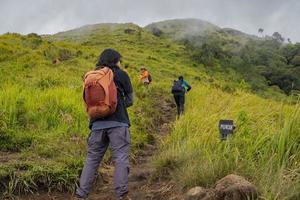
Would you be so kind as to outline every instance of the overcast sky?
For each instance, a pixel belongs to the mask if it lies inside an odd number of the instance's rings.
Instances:
[[[300,41],[300,0],[146,0],[44,0],[0,0],[0,34],[7,32],[11,32],[28,33],[35,32],[40,34],[51,33],[67,30],[88,24],[108,22],[132,22],[144,26],[152,22],[168,19],[181,18],[196,18],[203,19],[222,27],[228,27],[237,29],[252,34],[257,34],[258,28],[263,28],[266,34],[271,34],[276,31],[280,32],[286,38],[291,38],[293,42]]]

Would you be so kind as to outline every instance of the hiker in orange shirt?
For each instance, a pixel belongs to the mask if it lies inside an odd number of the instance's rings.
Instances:
[[[140,71],[141,71],[140,78],[141,81],[144,85],[145,86],[147,87],[151,82],[152,80],[151,76],[147,69],[144,67],[142,67]]]

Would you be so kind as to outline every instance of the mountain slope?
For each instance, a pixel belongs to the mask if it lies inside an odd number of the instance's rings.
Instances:
[[[172,82],[180,73],[192,80],[201,75],[205,81],[205,75],[201,70],[193,68],[193,63],[186,63],[187,58],[182,47],[156,37],[134,25],[121,24],[119,25],[99,25],[87,29],[77,34],[77,30],[52,36],[41,37],[34,34],[24,36],[17,34],[6,34],[0,36],[0,70],[1,76],[0,83],[0,158],[1,162],[0,171],[1,197],[20,193],[36,192],[41,190],[58,191],[73,191],[78,179],[78,175],[82,167],[86,153],[86,138],[88,134],[88,121],[82,101],[82,78],[84,73],[94,68],[98,55],[106,48],[114,48],[121,52],[124,64],[129,65],[129,72],[134,86],[136,103],[129,111],[132,123],[131,131],[132,141],[132,152],[131,156],[134,160],[144,146],[154,141],[153,129],[162,120],[160,110],[156,109],[155,104],[164,99],[171,100],[171,96],[161,97],[168,93]],[[146,65],[153,75],[154,84],[146,91],[138,81],[139,69],[141,65]],[[142,31],[128,34],[125,29],[136,29]],[[107,164],[110,160],[110,153],[104,159]]]
[[[208,32],[214,32],[219,30],[221,29],[217,26],[205,21],[198,19],[179,19],[175,20],[168,20],[160,22],[150,24],[145,27],[146,30],[153,31],[154,29],[158,29],[160,30],[169,37],[175,40],[179,40],[192,36],[198,36],[202,34],[204,34]]]
[[[245,42],[250,39],[260,39],[256,36],[250,35],[234,29],[228,28],[221,28],[209,22],[198,19],[177,19],[173,20],[169,20],[153,23],[146,26],[145,29],[151,32],[157,30],[161,30],[162,34],[176,41],[188,40],[192,41],[192,38],[197,38],[199,39],[209,34],[218,33],[222,33],[228,36],[234,37],[240,42],[246,43]]]
[[[193,19],[184,19],[180,20],[173,20],[160,22],[152,24],[146,27],[147,30],[157,36],[167,38],[180,44],[185,45],[187,52],[192,60],[205,65],[206,69],[213,75],[217,72],[222,72],[224,77],[229,75],[227,71],[233,71],[241,76],[243,80],[247,82],[251,87],[252,91],[265,97],[269,97],[273,96],[273,92],[269,94],[265,92],[272,86],[278,92],[280,90],[286,94],[291,95],[300,91],[300,70],[299,66],[300,44],[287,44],[274,36],[259,37],[247,34],[240,31],[228,28],[221,29],[207,22]]]
[[[156,141],[156,135],[166,113],[173,110],[163,110],[160,104],[173,101],[170,89],[174,79],[182,74],[190,82],[193,88],[187,95],[187,108],[184,116],[176,120],[168,137],[162,141],[161,151],[153,160],[156,170],[150,177],[175,181],[182,187],[190,187],[196,185],[207,187],[229,173],[236,173],[246,177],[258,186],[264,199],[297,199],[299,195],[299,165],[300,161],[299,136],[299,104],[293,99],[282,94],[278,88],[265,85],[264,90],[273,96],[280,96],[281,101],[260,98],[250,90],[251,85],[243,79],[242,73],[224,65],[223,59],[227,49],[237,41],[227,36],[224,44],[222,33],[216,32],[219,42],[211,59],[210,51],[172,42],[169,37],[158,37],[133,24],[100,24],[86,26],[81,28],[48,36],[9,34],[0,36],[0,146],[0,190],[2,197],[12,196],[21,193],[46,191],[73,192],[86,154],[86,138],[88,134],[88,121],[82,102],[82,77],[84,73],[94,68],[98,56],[104,48],[116,48],[123,56],[123,64],[129,66],[128,71],[133,83],[135,94],[135,105],[129,111],[132,123],[131,131],[132,141],[131,161],[134,163],[145,147]],[[217,127],[219,119],[232,118],[237,124],[236,133],[227,141],[220,143]],[[152,85],[146,90],[138,80],[140,65],[146,65],[154,79]],[[104,158],[104,164],[111,165],[110,153]],[[206,45],[206,50],[215,45],[214,40],[208,40],[212,46]],[[270,61],[274,60],[273,54],[264,54]],[[162,193],[171,186],[165,184],[165,188],[158,188]],[[209,65],[203,59],[214,62],[214,66]],[[251,60],[258,55],[249,54]],[[252,51],[249,45],[250,51],[246,51],[245,55]]]

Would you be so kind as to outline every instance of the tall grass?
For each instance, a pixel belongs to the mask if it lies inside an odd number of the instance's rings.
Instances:
[[[88,121],[82,101],[82,75],[94,67],[98,55],[105,48],[115,48],[122,53],[124,63],[129,65],[129,72],[135,92],[135,104],[129,111],[132,124],[131,130],[132,138],[132,159],[146,143],[153,142],[152,132],[161,120],[162,113],[157,105],[171,98],[169,91],[174,79],[183,74],[193,85],[208,84],[221,89],[213,89],[203,86],[196,86],[188,96],[189,102],[187,114],[175,123],[174,131],[164,144],[159,160],[160,166],[170,167],[179,173],[173,176],[183,184],[189,186],[199,184],[210,185],[217,179],[230,172],[236,172],[247,176],[258,184],[266,197],[272,196],[287,197],[288,191],[297,191],[298,184],[296,180],[299,176],[299,154],[295,153],[298,147],[292,140],[299,141],[295,134],[299,128],[297,120],[291,121],[292,118],[298,119],[298,111],[292,116],[293,107],[266,100],[241,92],[234,93],[241,84],[236,74],[232,72],[230,76],[231,82],[222,79],[221,75],[211,77],[205,73],[204,67],[190,60],[183,46],[175,44],[162,38],[158,38],[134,25],[127,24],[123,25],[104,25],[84,30],[67,32],[44,38],[35,35],[25,36],[17,34],[6,34],[0,37],[0,152],[8,152],[0,165],[0,196],[37,191],[41,187],[46,190],[73,191],[77,183],[86,152],[86,138],[88,134]],[[226,142],[221,143],[218,138],[217,122],[221,118],[234,118],[239,126],[236,134]],[[153,76],[153,84],[147,90],[138,82],[139,68],[145,64]],[[136,30],[136,34],[127,35],[123,32],[127,27]],[[276,174],[263,182],[259,177]],[[53,64],[53,59],[60,59],[61,63]],[[286,186],[278,192],[273,192],[282,185]],[[280,184],[276,185],[274,180],[281,180]],[[108,154],[105,160],[110,159]],[[248,88],[244,84],[242,88]],[[292,196],[296,192],[290,192]]]
[[[94,68],[98,56],[103,49],[108,47],[118,49],[122,54],[124,63],[129,65],[129,74],[132,80],[135,93],[135,105],[128,110],[132,122],[131,131],[132,145],[131,158],[135,158],[140,149],[148,143],[154,140],[152,133],[158,119],[159,121],[161,114],[155,105],[170,97],[165,93],[169,90],[169,83],[175,75],[174,71],[186,71],[181,68],[185,60],[175,55],[183,52],[177,45],[170,45],[168,41],[162,41],[148,33],[142,31],[141,35],[128,35],[123,33],[127,25],[116,29],[114,34],[108,31],[97,30],[94,35],[84,34],[72,42],[56,41],[59,36],[50,41],[35,35],[27,36],[16,34],[7,34],[0,36],[0,149],[0,153],[5,152],[4,156],[0,155],[1,159],[0,168],[0,198],[4,195],[10,195],[28,192],[34,192],[40,189],[64,191],[74,191],[86,154],[86,139],[89,133],[88,120],[82,100],[82,76],[88,71]],[[146,65],[154,77],[153,85],[146,90],[138,80],[140,65]],[[196,70],[188,70],[187,75],[192,76]],[[53,64],[54,59],[59,59],[61,63]],[[110,154],[107,154],[104,160],[109,161]],[[163,66],[165,72],[159,73]],[[157,47],[161,48],[157,51]]]
[[[187,95],[188,101],[186,114],[175,123],[174,129],[171,134],[164,143],[160,154],[155,162],[158,168],[163,172],[168,172],[176,180],[184,186],[189,187],[198,185],[205,186],[211,186],[219,179],[229,174],[234,173],[244,176],[252,181],[259,189],[264,199],[296,199],[300,197],[299,189],[300,171],[300,115],[299,104],[293,105],[289,105],[259,98],[259,97],[239,91],[233,94],[224,93],[218,89],[214,89],[206,86],[197,86]],[[233,119],[237,128],[234,134],[225,141],[220,141],[218,127],[218,121],[221,119]]]

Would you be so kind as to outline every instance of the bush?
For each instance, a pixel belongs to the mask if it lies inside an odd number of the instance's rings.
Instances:
[[[151,30],[152,34],[158,37],[160,37],[163,33],[160,29],[156,27],[152,27]]]
[[[292,65],[299,67],[300,65],[300,55],[298,55],[294,57],[291,62],[292,62]]]
[[[73,56],[72,52],[68,49],[60,49],[59,52],[59,59],[60,61],[64,61],[68,60],[73,57]]]

